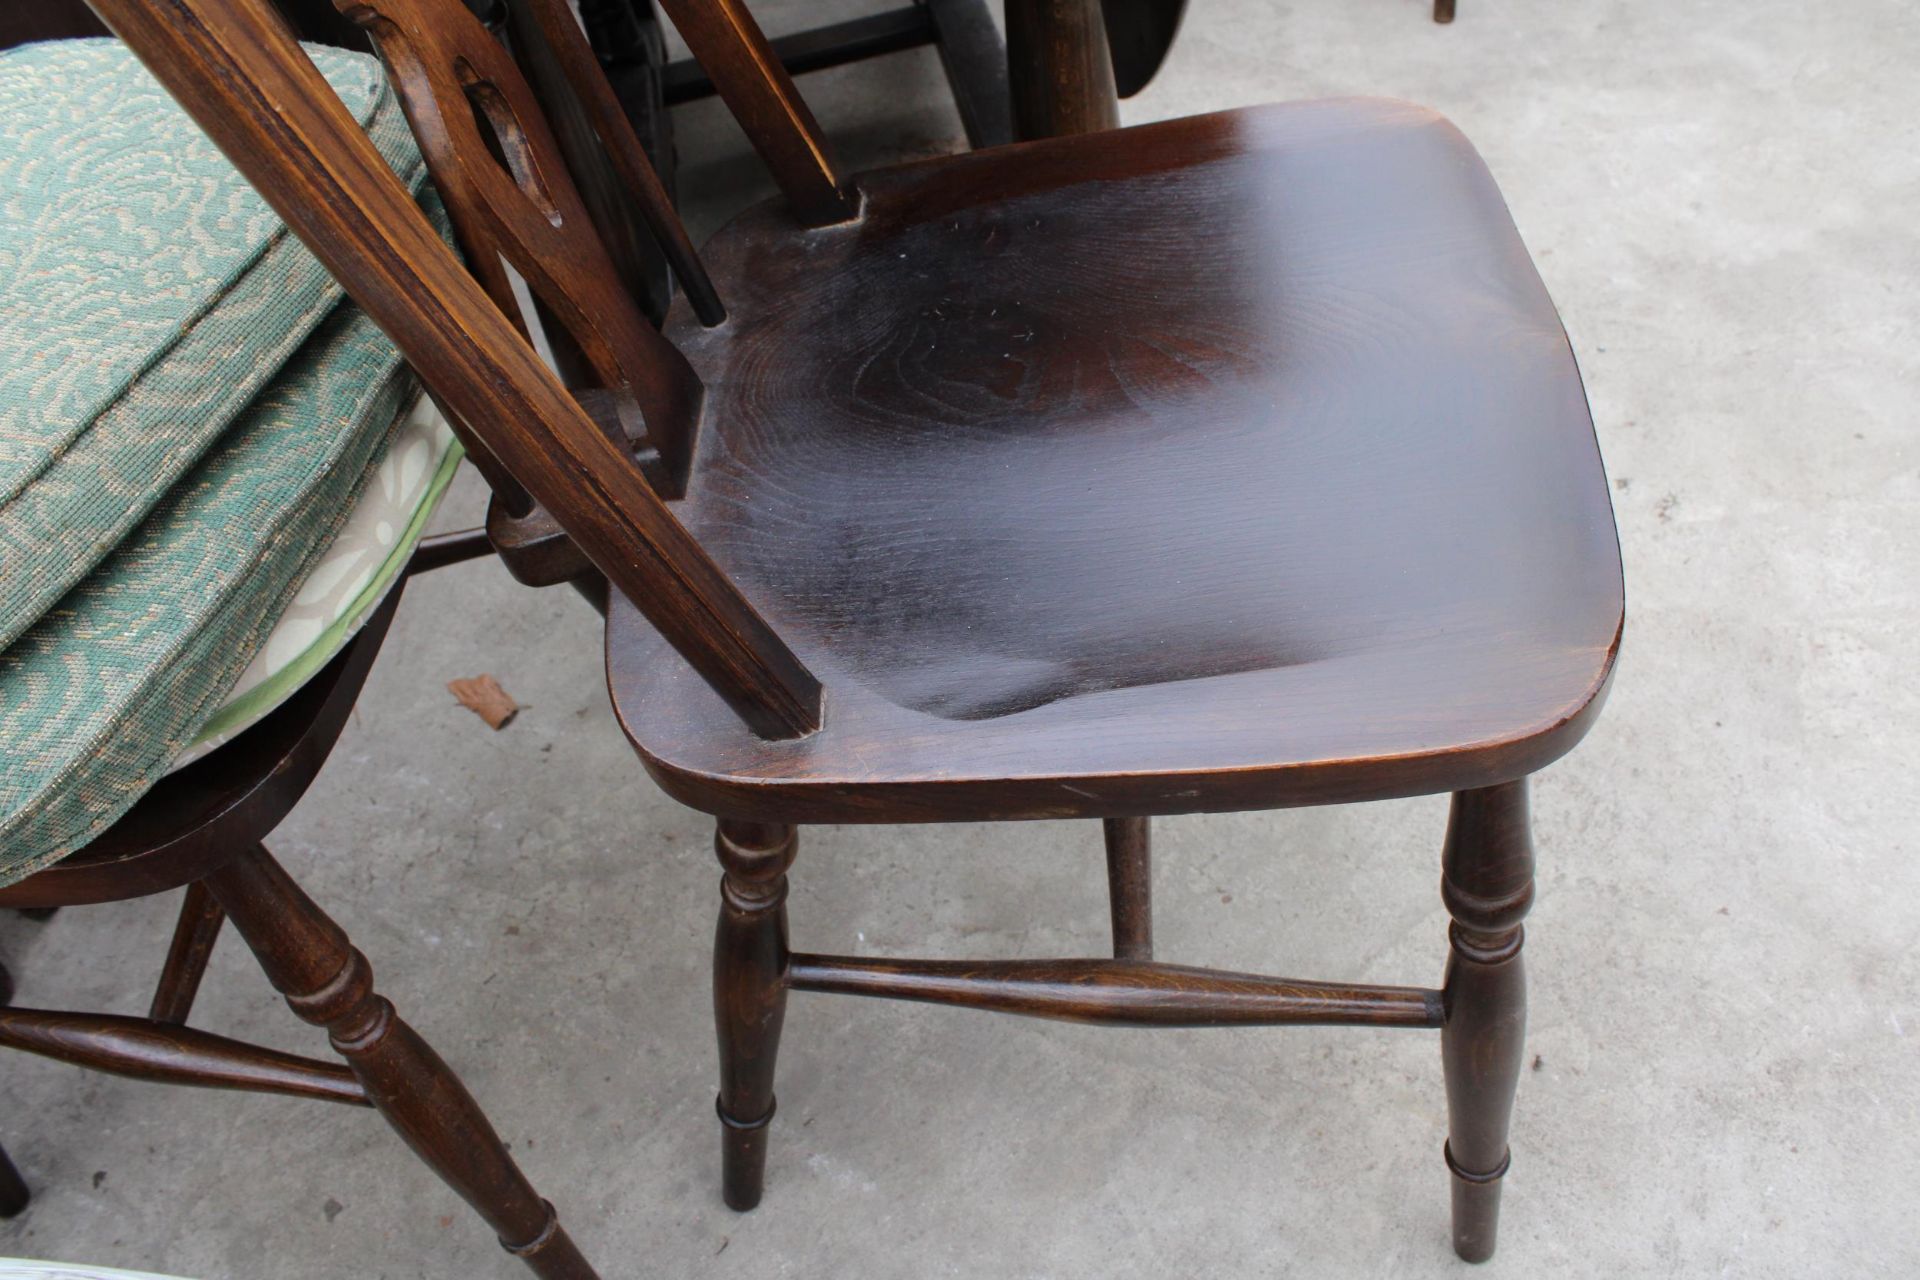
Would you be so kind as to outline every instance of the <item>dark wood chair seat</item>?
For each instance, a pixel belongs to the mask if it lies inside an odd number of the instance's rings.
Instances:
[[[1249,808],[1480,787],[1535,771],[1575,743],[1605,686],[1623,611],[1620,563],[1604,476],[1576,366],[1557,316],[1484,165],[1460,133],[1434,113],[1392,101],[1347,100],[1238,111],[931,161],[861,177],[866,216],[840,229],[802,231],[777,204],[748,213],[718,235],[703,255],[737,320],[709,329],[682,315],[669,327],[709,389],[681,518],[829,690],[823,729],[802,741],[770,742],[752,733],[624,600],[615,599],[608,639],[610,682],[626,728],[663,787],[708,811],[803,822],[962,818],[990,794],[994,816],[1099,816]]]

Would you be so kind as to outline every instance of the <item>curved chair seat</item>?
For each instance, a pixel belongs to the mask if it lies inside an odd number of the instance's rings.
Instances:
[[[740,320],[705,330],[681,313],[670,327],[710,390],[681,518],[828,688],[824,728],[799,742],[757,739],[622,600],[607,631],[610,685],[625,727],[658,782],[684,802],[726,816],[808,822],[963,818],[990,794],[995,816],[1110,816],[1272,807],[1483,787],[1533,772],[1575,744],[1607,687],[1623,610],[1620,563],[1605,480],[1574,357],[1486,166],[1450,123],[1408,104],[1358,99],[1238,111],[925,162],[862,177],[864,218],[840,228],[798,232],[775,205],[746,214],[712,240],[704,256]]]

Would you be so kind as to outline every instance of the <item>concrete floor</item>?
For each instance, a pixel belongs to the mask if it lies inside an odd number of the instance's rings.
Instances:
[[[1611,704],[1588,741],[1537,785],[1541,879],[1529,936],[1534,1001],[1497,1276],[1920,1275],[1920,869],[1912,837],[1920,740],[1918,452],[1920,266],[1920,18],[1905,0],[1700,0],[1684,5],[1463,0],[1455,27],[1429,25],[1418,0],[1204,0],[1131,121],[1301,95],[1384,93],[1435,105],[1474,137],[1501,181],[1579,350],[1614,485],[1629,580],[1630,629]],[[388,991],[464,1075],[606,1276],[1070,1277],[1450,1274],[1437,1043],[1429,1035],[1342,1030],[1128,1033],[802,994],[790,1006],[767,1203],[748,1217],[719,1203],[706,965],[716,878],[706,821],[657,795],[635,766],[605,703],[595,619],[566,592],[527,593],[490,564],[441,574],[414,587],[350,731],[275,847],[372,957]],[[235,1279],[518,1275],[475,1220],[373,1117],[316,1104],[160,1090],[14,1055],[0,1064],[0,1128],[40,1198],[0,1234],[0,1251]],[[1167,959],[1355,980],[1437,982],[1445,942],[1436,868],[1444,799],[1357,808],[1170,820],[1157,827],[1158,936]],[[798,947],[878,953],[1031,956],[1100,952],[1106,940],[1097,828],[1083,823],[949,829],[820,829],[807,832],[790,905]],[[0,923],[23,1003],[143,1009],[174,904],[161,900]],[[804,84],[852,161],[951,146],[957,129],[925,51]],[[217,953],[197,1024],[316,1050],[229,938]],[[689,185],[710,226],[720,191],[756,172],[714,110],[683,115]],[[446,679],[492,671],[527,709],[498,735],[451,702]],[[480,492],[464,484],[443,523],[471,523]],[[821,5],[757,7],[776,31]]]

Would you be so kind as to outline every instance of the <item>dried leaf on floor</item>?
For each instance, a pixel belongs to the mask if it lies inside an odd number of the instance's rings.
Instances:
[[[505,727],[517,714],[519,706],[490,673],[478,676],[450,681],[447,687],[460,703],[482,718],[491,728],[497,731]]]

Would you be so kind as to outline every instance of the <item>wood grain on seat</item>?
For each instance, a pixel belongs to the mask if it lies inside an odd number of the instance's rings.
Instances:
[[[1622,611],[1620,567],[1608,495],[1578,372],[1556,314],[1479,156],[1442,117],[1402,103],[1354,99],[1234,112],[936,160],[862,176],[863,220],[804,232],[775,204],[742,215],[704,253],[735,318],[707,329],[682,312],[669,324],[710,394],[687,494],[676,513],[828,688],[825,728],[802,742],[755,738],[623,601],[616,603],[607,642],[611,682],[626,728],[663,787],[712,811],[798,822],[958,818],[991,789],[995,816],[1109,815],[1258,807],[1483,786],[1534,771],[1576,742],[1607,683]]]

